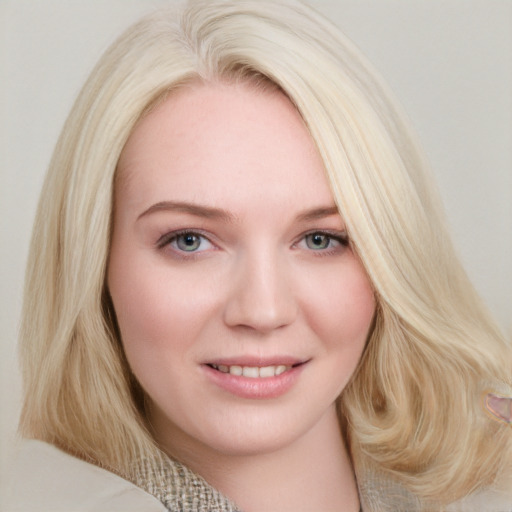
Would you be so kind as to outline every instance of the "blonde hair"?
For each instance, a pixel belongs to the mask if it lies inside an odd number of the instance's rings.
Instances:
[[[116,165],[126,140],[141,117],[171,91],[193,81],[238,80],[271,82],[284,91],[300,112],[322,156],[334,196],[353,243],[374,286],[378,304],[375,325],[355,376],[340,398],[339,409],[357,468],[368,461],[424,499],[448,502],[495,481],[512,459],[511,429],[489,418],[482,410],[479,396],[487,388],[511,392],[511,350],[485,311],[458,262],[447,233],[440,205],[425,163],[410,130],[384,86],[354,46],[316,12],[292,0],[193,0],[180,11],[160,11],[131,26],[105,53],[79,95],[59,139],[41,195],[28,263],[20,352],[25,389],[21,425],[22,433],[57,445],[74,454],[130,478],[133,460],[160,454],[146,428],[136,385],[125,360],[105,280],[109,249]]]

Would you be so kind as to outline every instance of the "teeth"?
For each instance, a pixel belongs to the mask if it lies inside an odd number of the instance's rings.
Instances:
[[[229,368],[229,373],[233,375],[240,376],[243,374],[243,367],[235,365],[234,365]]]
[[[228,373],[237,376],[243,376],[249,378],[267,378],[281,375],[283,373],[292,367],[284,365],[260,367],[253,367],[234,365],[230,366],[224,365],[210,365],[215,369],[223,373]]]
[[[275,370],[275,375],[279,375],[285,372],[285,371],[289,368],[283,365],[279,365],[281,366],[277,366]]]
[[[259,376],[259,368],[257,367],[243,367],[243,376],[245,377],[254,378],[258,378]]]
[[[259,375],[261,378],[272,377],[276,375],[276,368],[273,366],[269,366],[267,367],[263,367],[259,368]]]

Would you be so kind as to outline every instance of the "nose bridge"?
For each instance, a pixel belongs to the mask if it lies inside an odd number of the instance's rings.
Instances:
[[[260,246],[251,250],[246,251],[238,257],[232,278],[231,291],[225,310],[225,322],[231,326],[245,326],[261,332],[267,332],[289,324],[295,318],[297,306],[289,278],[289,269],[285,257],[272,247]]]

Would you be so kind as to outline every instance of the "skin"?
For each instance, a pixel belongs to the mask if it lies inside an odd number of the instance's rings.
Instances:
[[[362,354],[375,309],[371,283],[347,240],[344,224],[336,209],[319,154],[297,111],[280,91],[258,90],[247,84],[196,84],[176,91],[137,125],[122,152],[116,189],[113,236],[108,272],[108,284],[120,328],[123,345],[131,368],[148,396],[148,420],[163,449],[190,466],[247,511],[295,510],[358,510],[357,490],[350,461],[341,435],[335,409],[335,401],[351,377]],[[255,396],[245,397],[225,389],[215,381],[218,372],[207,365],[218,360],[236,362],[248,360],[265,363],[287,358],[302,363],[291,374],[293,383],[275,396]]]

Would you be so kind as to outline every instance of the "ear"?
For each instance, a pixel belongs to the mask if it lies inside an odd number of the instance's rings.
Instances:
[[[492,418],[512,426],[512,397],[508,396],[504,396],[494,393],[487,393],[484,397],[484,406],[486,410],[491,416]]]

